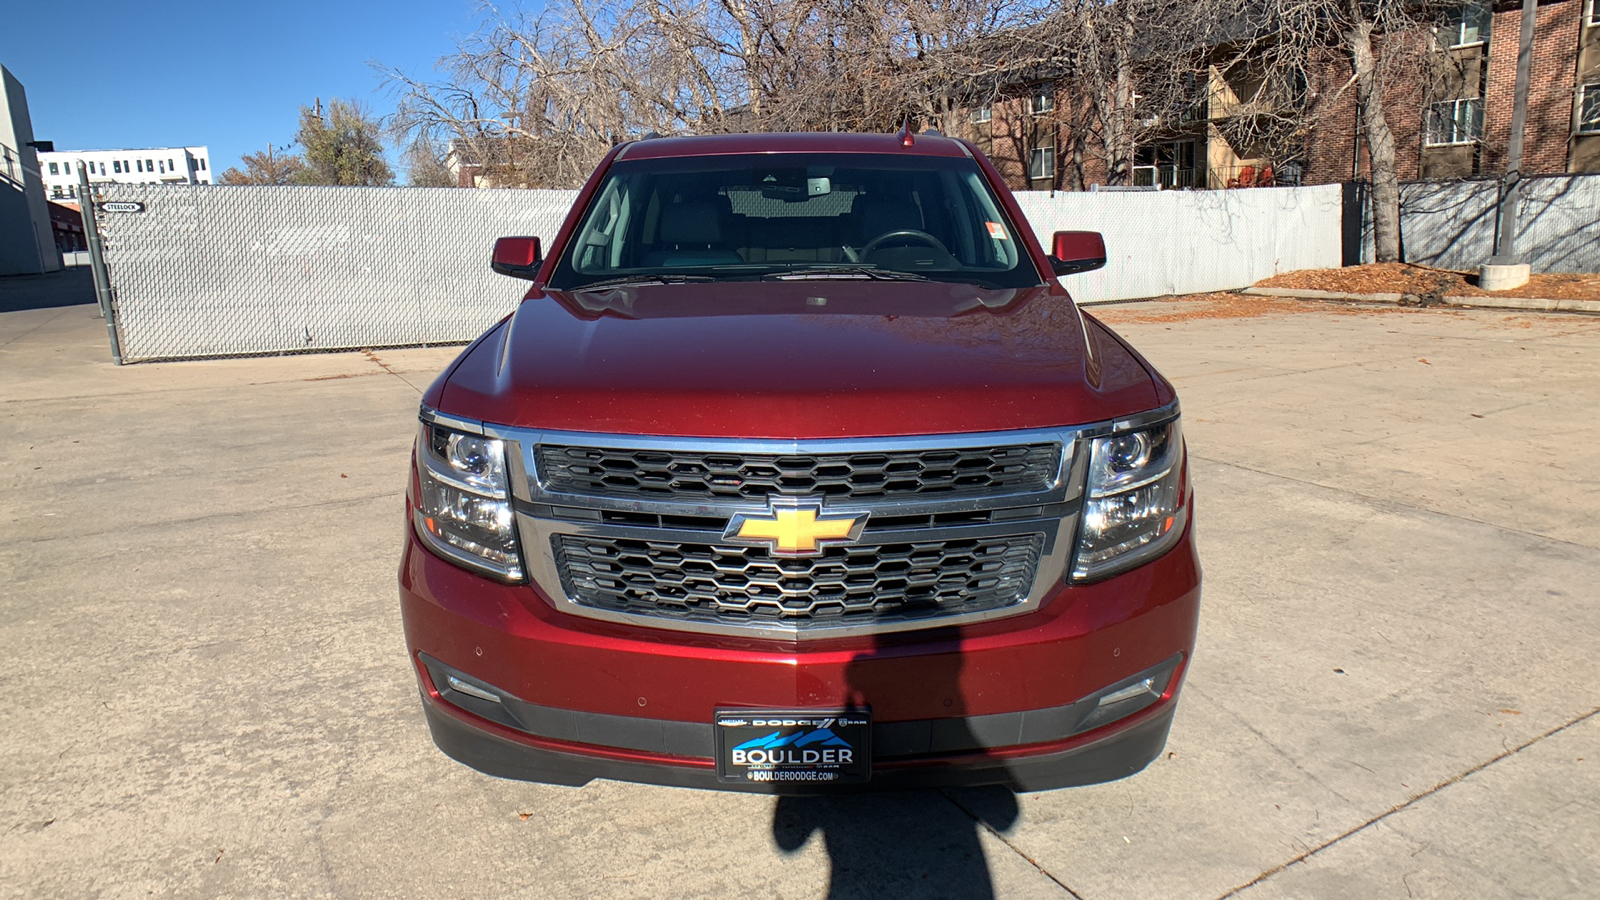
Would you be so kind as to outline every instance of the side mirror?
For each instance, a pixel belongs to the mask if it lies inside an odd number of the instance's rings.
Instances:
[[[1103,267],[1108,259],[1102,235],[1094,231],[1056,231],[1053,236],[1051,260],[1054,274],[1058,276],[1091,271]]]
[[[513,277],[528,280],[534,279],[542,262],[540,239],[536,237],[501,237],[496,240],[492,254],[491,267],[494,272]]]

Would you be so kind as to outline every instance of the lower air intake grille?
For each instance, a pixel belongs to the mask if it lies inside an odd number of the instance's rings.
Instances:
[[[828,549],[818,557],[774,558],[766,549],[718,544],[688,544],[590,536],[554,535],[552,541],[563,588],[570,600],[595,609],[672,619],[733,624],[780,624],[800,628],[977,613],[1023,603],[1031,590],[1043,545],[1043,535],[1029,534],[898,543],[860,544]]]

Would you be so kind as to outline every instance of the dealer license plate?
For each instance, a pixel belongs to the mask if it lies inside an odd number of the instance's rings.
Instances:
[[[835,711],[720,709],[715,712],[715,724],[718,777],[725,782],[848,784],[869,781],[871,774],[871,710],[856,709]]]

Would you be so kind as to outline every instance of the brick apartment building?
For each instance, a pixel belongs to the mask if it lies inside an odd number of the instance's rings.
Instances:
[[[1396,141],[1401,180],[1495,177],[1505,173],[1522,13],[1517,0],[1475,0],[1427,33],[1385,36],[1376,49],[1388,58],[1390,76],[1384,108]],[[1277,183],[1331,183],[1369,176],[1365,149],[1358,142],[1355,90],[1347,86],[1349,67],[1334,57],[1309,86],[1308,128],[1301,146],[1277,158],[1230,144],[1224,128],[1231,117],[1252,114],[1247,101],[1256,87],[1248,66],[1218,56],[1192,115],[1177,127],[1143,138],[1135,151],[1134,184],[1176,188],[1222,188]],[[1600,0],[1542,0],[1538,3],[1523,168],[1528,175],[1600,171]],[[988,152],[1015,189],[1073,190],[1107,182],[1103,150],[1085,135],[1083,103],[1074,104],[1069,82],[1023,84],[990,105],[973,109],[951,131],[971,138]]]

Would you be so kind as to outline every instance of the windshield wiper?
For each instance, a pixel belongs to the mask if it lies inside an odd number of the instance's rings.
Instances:
[[[704,275],[681,274],[677,275],[632,275],[600,280],[565,289],[573,292],[593,290],[598,288],[660,284],[668,284],[716,281],[715,277]]]
[[[933,280],[920,274],[881,269],[869,266],[840,265],[788,270],[764,275],[763,280],[809,279],[852,278],[861,278],[885,281],[902,281],[929,282]]]

